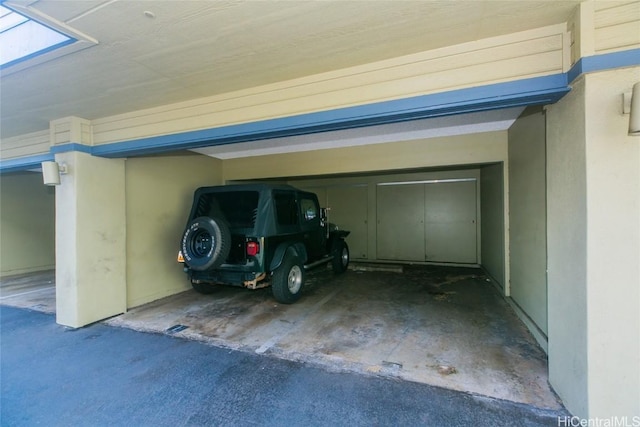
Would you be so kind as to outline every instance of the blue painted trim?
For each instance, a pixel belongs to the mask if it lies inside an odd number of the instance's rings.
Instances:
[[[548,76],[457,90],[365,105],[266,120],[222,127],[140,139],[97,146],[93,148],[93,155],[105,157],[121,157],[155,153],[166,151],[235,143],[329,131],[341,130],[365,126],[393,123],[412,120],[521,106],[550,104],[556,102],[569,91],[566,73]]]
[[[93,147],[78,143],[68,143],[51,147],[50,152],[49,153],[18,158],[7,160],[0,160],[0,173],[20,171],[40,167],[40,163],[44,161],[55,161],[55,154],[70,152],[81,152],[93,155]]]
[[[48,161],[54,161],[54,153],[48,153],[46,154],[36,155],[6,160],[0,160],[0,173],[4,173],[28,170],[28,169],[37,168],[41,167],[41,162]]]
[[[75,151],[77,152],[81,152],[89,154],[93,154],[93,147],[78,143],[68,143],[54,146],[50,148],[51,153],[56,154]]]
[[[634,49],[623,51],[581,58],[568,72],[568,82],[570,83],[583,74],[594,72],[640,65],[640,49]]]

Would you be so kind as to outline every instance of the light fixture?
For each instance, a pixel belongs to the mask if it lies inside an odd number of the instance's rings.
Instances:
[[[60,185],[60,174],[67,174],[67,167],[65,163],[59,164],[54,161],[46,161],[41,163],[43,179],[44,184],[49,186]]]
[[[629,136],[640,136],[640,82],[634,84],[633,89],[631,95],[629,110]]]

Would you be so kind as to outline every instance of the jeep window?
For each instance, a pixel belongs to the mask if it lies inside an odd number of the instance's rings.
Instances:
[[[314,200],[309,198],[301,198],[301,207],[304,219],[307,221],[312,221],[318,217],[318,209]]]
[[[230,191],[226,192],[209,193],[203,194],[200,198],[195,216],[206,216],[222,218],[226,220],[231,228],[254,228],[257,212],[259,193],[256,191]]]
[[[296,203],[295,193],[289,192],[274,191],[273,195],[275,203],[277,220],[279,225],[294,225],[298,224],[297,204]]]

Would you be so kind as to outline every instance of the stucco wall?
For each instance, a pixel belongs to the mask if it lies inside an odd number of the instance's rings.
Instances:
[[[584,80],[574,82],[572,91],[559,102],[547,109],[547,225],[548,259],[548,345],[550,382],[570,411],[575,414],[584,415],[588,413],[587,376],[587,295],[586,289],[587,271],[587,235],[585,133]]]
[[[1,175],[0,184],[0,276],[4,276],[51,269],[55,268],[55,192],[53,188],[44,186],[41,173],[23,172],[21,173]]]
[[[505,289],[505,225],[504,178],[504,162],[480,168],[480,182],[481,194],[480,198],[481,214],[481,264],[498,283],[501,288]]]
[[[640,81],[640,67],[586,75],[586,144],[587,226],[587,279],[588,333],[589,417],[603,417],[640,415],[640,137],[627,136],[629,115],[621,115],[621,94],[630,91],[633,84]]]
[[[640,411],[640,265],[640,145],[639,138],[627,136],[628,117],[621,113],[621,95],[640,79],[640,67],[589,74],[574,82],[572,92],[547,110],[547,176],[549,339],[549,370],[551,383],[571,412],[585,418],[605,418],[639,415]]]
[[[330,174],[399,170],[448,165],[466,165],[506,161],[507,151],[507,131],[479,133],[477,134],[389,143],[366,146],[319,150],[307,152],[271,155],[224,160],[224,180],[256,179],[279,177],[299,177]]]
[[[510,238],[510,296],[515,302],[545,335],[547,334],[547,290],[546,267],[546,191],[545,117],[541,109],[533,107],[526,110],[509,129],[509,216]]]
[[[58,323],[73,327],[79,327],[125,312],[126,282],[125,278],[126,256],[125,201],[124,194],[125,168],[123,159],[105,159],[78,152],[68,152],[56,155],[56,161],[66,164],[68,173],[61,176],[60,185],[56,186],[56,319]]]
[[[188,280],[176,258],[180,240],[191,205],[194,190],[200,186],[222,184],[222,161],[205,156],[188,154],[183,155],[131,158],[126,161],[127,262],[127,307],[131,308],[190,288]]]

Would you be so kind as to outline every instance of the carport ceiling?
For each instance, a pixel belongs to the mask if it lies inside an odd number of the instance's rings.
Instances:
[[[489,37],[565,22],[580,1],[507,1],[485,0],[454,1],[225,1],[19,0],[4,4],[18,4],[53,18],[98,41],[98,45],[13,73],[4,72],[1,80],[2,138],[47,129],[49,120],[73,115],[92,119],[285,80]]]

